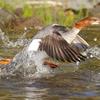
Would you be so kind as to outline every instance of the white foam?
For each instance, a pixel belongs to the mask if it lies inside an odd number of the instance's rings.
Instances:
[[[28,51],[37,51],[39,47],[41,39],[36,39],[32,40],[32,41],[29,46],[28,49]]]

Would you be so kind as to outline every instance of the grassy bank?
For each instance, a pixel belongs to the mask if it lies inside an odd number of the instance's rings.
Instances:
[[[37,20],[41,22],[39,23],[42,23],[43,27],[44,26],[55,23],[60,24],[65,26],[69,26],[69,27],[73,25],[74,22],[88,15],[88,14],[87,10],[82,9],[85,7],[81,7],[78,11],[76,11],[72,9],[68,9],[66,10],[62,8],[64,7],[60,7],[54,6],[56,7],[51,7],[47,5],[41,6],[43,5],[39,6],[25,5],[21,8],[20,9],[20,10],[17,10],[17,9],[19,8],[13,8],[15,7],[9,4],[11,3],[7,4],[9,3],[2,1],[4,0],[1,0],[0,3],[0,7],[4,9],[5,9],[11,13],[15,15],[17,20],[19,19],[23,19],[25,20],[20,22],[22,23],[18,24],[19,25],[24,23],[22,22],[25,22],[27,28],[28,27],[30,26],[29,22],[34,22],[34,25],[36,21],[37,23]],[[16,9],[17,11],[17,13],[21,14],[20,15],[16,15],[15,11],[16,13]],[[33,21],[32,19],[33,17],[34,19]],[[13,20],[15,21],[14,23],[17,21]],[[26,24],[27,22],[28,24],[28,25]],[[30,20],[31,18],[31,21],[29,21]],[[27,21],[28,19],[28,22]],[[13,24],[13,21],[12,22]],[[16,24],[15,25],[16,27]]]

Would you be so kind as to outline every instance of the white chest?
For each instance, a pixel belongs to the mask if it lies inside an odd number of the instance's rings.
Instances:
[[[39,47],[41,40],[42,39],[33,39],[31,43],[30,43],[28,47],[28,51],[37,51]]]

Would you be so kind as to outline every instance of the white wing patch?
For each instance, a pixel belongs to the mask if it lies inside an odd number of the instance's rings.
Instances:
[[[37,51],[39,47],[41,40],[42,39],[36,39],[32,40],[32,41],[29,46],[28,49],[28,51]]]

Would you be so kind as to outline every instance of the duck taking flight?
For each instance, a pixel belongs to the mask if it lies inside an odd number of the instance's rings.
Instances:
[[[20,68],[22,68],[22,66],[28,69],[29,69],[30,63],[29,65],[29,61],[35,62],[34,63],[32,66],[33,68],[33,65],[37,66],[38,67],[34,67],[37,71],[37,72],[44,73],[45,71],[48,71],[48,67],[50,69],[55,68],[61,65],[55,63],[55,60],[59,62],[65,62],[63,63],[70,62],[78,62],[83,61],[87,58],[85,56],[81,54],[84,51],[89,47],[89,44],[81,37],[78,34],[80,31],[81,30],[87,26],[95,24],[100,24],[100,19],[95,17],[87,17],[75,23],[72,29],[69,29],[63,26],[56,24],[50,25],[44,28],[37,33],[34,37],[31,42],[25,49],[20,52],[11,60],[6,60],[6,59],[2,61],[1,59],[0,63],[1,62],[0,64],[7,64],[7,66],[3,69],[2,73],[12,73],[16,70]],[[52,61],[48,60],[48,58],[52,59]],[[44,72],[43,71],[43,67],[44,69]],[[7,61],[6,62],[6,63],[3,62]],[[32,53],[33,55],[30,54]],[[43,65],[45,66],[42,66]],[[30,74],[30,71],[29,72]]]
[[[45,59],[46,58],[51,57],[49,58],[55,59],[59,61],[66,62],[66,61],[69,62],[79,62],[83,60],[85,60],[85,56],[81,54],[82,51],[87,49],[89,46],[89,45],[83,38],[78,35],[78,34],[80,31],[81,30],[87,26],[95,24],[100,24],[100,19],[95,17],[89,17],[85,18],[76,23],[75,24],[72,29],[69,29],[63,26],[56,24],[51,25],[44,28],[40,31],[37,34],[32,40],[32,41],[28,47],[27,51],[32,51],[36,52],[41,51],[39,52],[44,51],[46,54],[45,58],[44,56],[44,64],[47,65],[48,65],[53,68],[58,67],[57,65],[53,63],[46,60]]]

